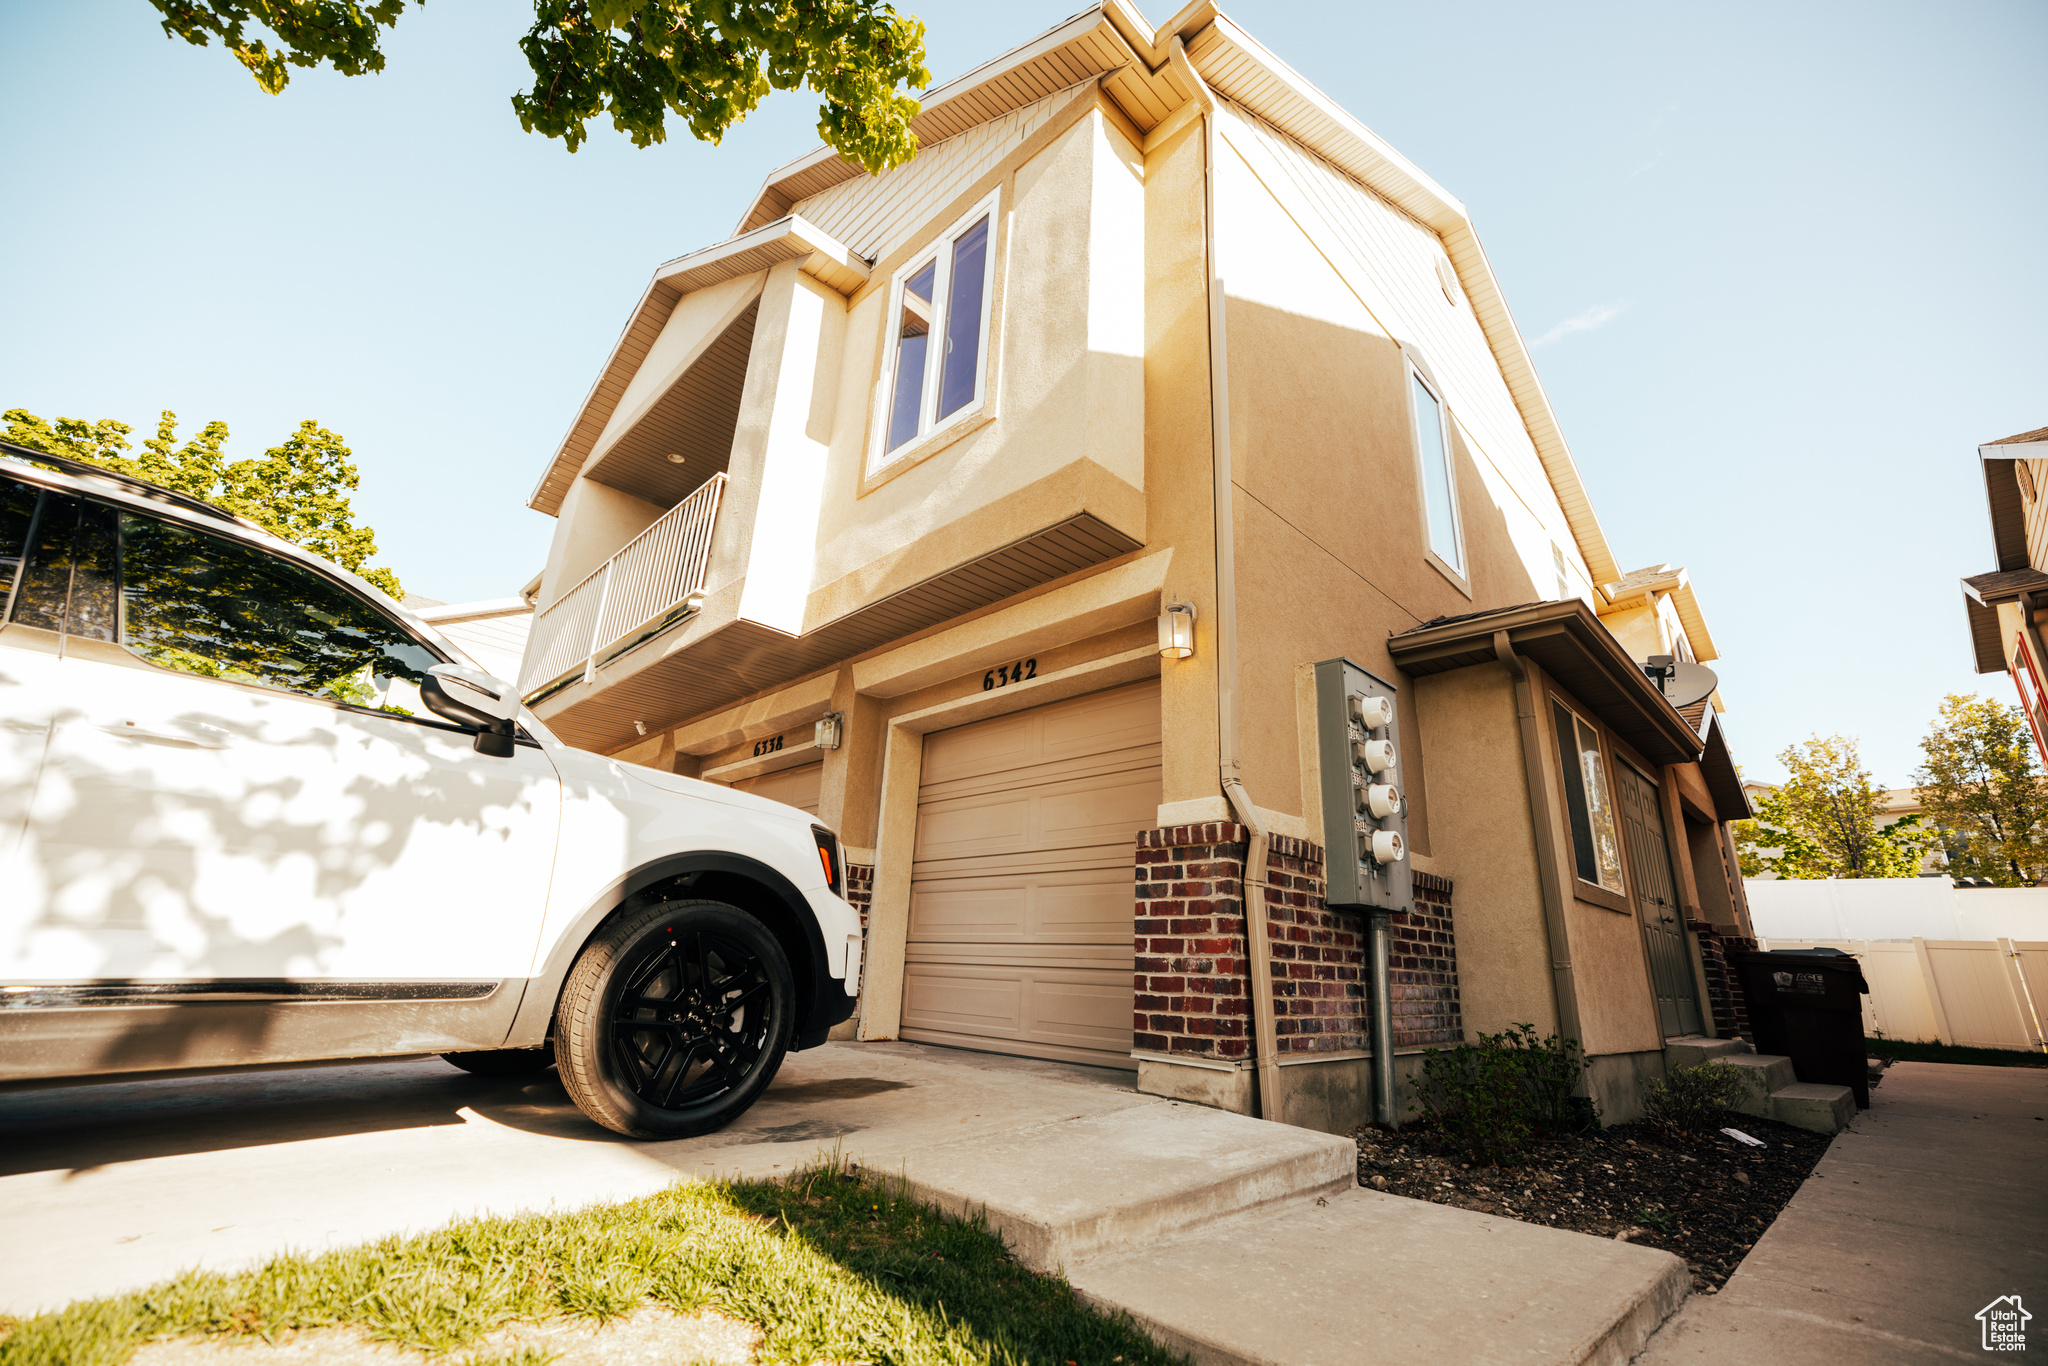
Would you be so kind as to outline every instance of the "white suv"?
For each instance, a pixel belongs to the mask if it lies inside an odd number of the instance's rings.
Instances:
[[[18,448],[0,448],[0,1087],[345,1058],[438,1053],[471,1072],[510,1073],[557,1066],[571,1097],[598,1124],[642,1139],[683,1137],[724,1126],[766,1089],[787,1050],[814,1046],[851,1013],[859,976],[860,919],[844,900],[837,838],[792,807],[562,746],[500,681],[466,663],[458,648],[358,578],[195,498]]]

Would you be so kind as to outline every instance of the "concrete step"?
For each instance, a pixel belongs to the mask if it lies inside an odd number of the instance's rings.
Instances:
[[[1054,1272],[1090,1256],[1152,1244],[1195,1227],[1280,1200],[1323,1196],[1355,1188],[1357,1155],[1355,1140],[1184,1103],[1150,1103],[1103,1113],[1088,1114],[921,1147],[903,1157],[899,1171],[876,1168],[876,1174],[903,1182],[909,1194],[952,1212],[982,1212],[1025,1265]]]
[[[1846,1127],[1856,1110],[1854,1094],[1847,1086],[1795,1082],[1770,1094],[1766,1117],[1822,1134],[1834,1134]]]
[[[1744,1081],[1745,1097],[1734,1107],[1744,1113],[1768,1117],[1769,1096],[1775,1092],[1796,1083],[1797,1079],[1789,1058],[1779,1055],[1729,1054],[1716,1061],[1737,1069]]]
[[[1098,1256],[1067,1267],[1068,1279],[1085,1301],[1129,1314],[1157,1340],[1207,1366],[1352,1366],[1356,1363],[1424,1361],[1623,1366],[1686,1298],[1691,1282],[1684,1262],[1667,1252],[1355,1188],[1318,1199],[1294,1198],[1209,1224],[1149,1246]]]
[[[1748,1043],[1738,1038],[1728,1039],[1713,1039],[1695,1035],[1667,1039],[1664,1049],[1667,1067],[1696,1066],[1710,1060],[1749,1054],[1755,1052]]]

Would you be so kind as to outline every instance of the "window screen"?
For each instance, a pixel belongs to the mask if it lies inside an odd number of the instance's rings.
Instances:
[[[1429,548],[1457,573],[1464,573],[1450,466],[1441,406],[1436,396],[1419,376],[1411,376],[1418,447],[1422,468]]]
[[[1564,706],[1554,703],[1554,714],[1577,877],[1617,893],[1624,891],[1614,813],[1597,732]]]

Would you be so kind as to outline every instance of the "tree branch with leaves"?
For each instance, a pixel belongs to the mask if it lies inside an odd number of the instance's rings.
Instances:
[[[534,0],[534,24],[519,45],[534,75],[533,88],[511,98],[524,129],[561,140],[572,153],[587,139],[589,122],[604,115],[639,148],[666,141],[668,115],[679,117],[697,139],[715,145],[771,91],[808,87],[823,98],[817,132],[843,158],[877,174],[910,161],[919,146],[910,126],[921,106],[900,89],[924,89],[932,79],[924,64],[924,24],[874,0]],[[289,68],[326,65],[349,77],[384,70],[381,34],[397,25],[405,0],[152,0],[167,35],[204,47],[218,41],[274,96],[289,84]]]
[[[1942,835],[1952,876],[1986,878],[1999,886],[2031,886],[2048,876],[2048,779],[2041,774],[2023,711],[1978,695],[1951,694],[1944,699],[1937,717],[1921,744],[1924,760],[1915,775],[1923,806]]]
[[[349,497],[360,481],[350,450],[340,436],[308,418],[284,442],[255,459],[229,462],[223,452],[229,429],[216,419],[180,445],[175,413],[162,411],[155,437],[145,440],[141,455],[129,456],[131,426],[109,418],[96,422],[60,417],[52,422],[18,407],[0,414],[0,438],[28,448],[82,461],[206,501],[253,522],[363,577],[395,600],[403,600],[403,587],[391,569],[366,567],[377,552],[374,529],[356,525]]]
[[[1769,871],[1787,879],[1916,877],[1926,852],[1936,841],[1935,833],[1924,828],[1920,815],[1910,815],[1888,825],[1880,823],[1884,792],[1861,763],[1857,741],[1851,736],[1814,737],[1786,749],[1777,756],[1790,773],[1787,781],[1766,792],[1757,803],[1758,817],[1734,824],[1742,875],[1750,878]]]

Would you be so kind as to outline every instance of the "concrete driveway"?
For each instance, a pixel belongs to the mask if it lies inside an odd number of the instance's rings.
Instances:
[[[1130,1074],[902,1044],[830,1044],[789,1058],[768,1094],[734,1127],[704,1138],[652,1144],[622,1139],[588,1121],[569,1101],[553,1071],[526,1080],[475,1077],[436,1059],[0,1093],[0,1313],[24,1315],[80,1298],[143,1286],[190,1266],[231,1268],[289,1249],[318,1250],[397,1232],[425,1230],[462,1216],[576,1206],[652,1193],[682,1175],[774,1176],[841,1146],[868,1167],[895,1171],[915,1150],[1024,1125],[1161,1103],[1131,1090]]]

